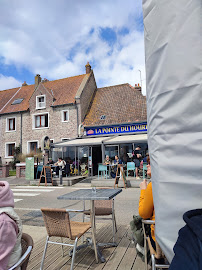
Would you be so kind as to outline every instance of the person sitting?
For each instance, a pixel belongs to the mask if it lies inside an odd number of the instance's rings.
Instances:
[[[10,188],[8,182],[4,181],[0,181],[0,269],[8,269],[16,263],[20,259],[22,252],[21,242],[22,232],[22,225],[21,221],[19,217],[14,210],[14,202],[13,193]]]
[[[202,209],[194,209],[188,211],[183,214],[183,219],[185,223],[185,226],[179,230],[179,235],[176,243],[173,249],[175,254],[169,268],[171,270],[176,270],[180,269],[187,270],[202,270],[202,260],[201,262],[202,250]]]
[[[65,168],[66,162],[60,157],[59,156],[58,160],[54,165],[58,166],[56,168],[56,174],[58,177],[60,168],[63,170]]]
[[[85,170],[81,175],[83,176],[87,176],[88,174],[88,166],[85,166]]]
[[[110,165],[111,163],[110,158],[109,160],[109,155],[106,155],[106,157],[104,161],[105,166],[106,165]]]
[[[140,190],[139,209],[139,215],[144,219],[156,220],[155,219],[155,215],[153,199],[152,190],[152,182],[149,182],[149,184],[145,178],[140,184]],[[151,235],[149,235],[151,242],[153,248],[156,249],[155,240],[155,229],[154,225],[151,225]],[[147,174],[150,178],[151,176],[151,169],[150,162],[150,158],[148,155],[147,162]]]

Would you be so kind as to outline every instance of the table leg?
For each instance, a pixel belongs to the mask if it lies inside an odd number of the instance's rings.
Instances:
[[[92,236],[93,242],[95,254],[96,261],[98,264],[98,255],[96,241],[95,233],[96,235],[95,224],[95,213],[94,204],[94,200],[91,200],[91,220]]]

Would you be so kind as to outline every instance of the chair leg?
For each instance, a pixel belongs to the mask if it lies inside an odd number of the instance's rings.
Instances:
[[[41,264],[40,269],[41,270],[43,269],[44,262],[47,249],[48,245],[49,236],[48,235],[46,241],[43,255]]]
[[[61,245],[62,255],[63,258],[64,256],[64,247],[65,246]],[[61,236],[61,243],[63,243],[63,238]]]
[[[73,270],[74,266],[74,262],[75,258],[76,250],[78,239],[77,237],[75,240],[73,251],[72,260],[71,266],[71,270]]]
[[[127,178],[128,176],[128,169],[127,171]]]
[[[152,270],[156,270],[155,261],[155,257],[153,253],[151,256],[152,266]]]

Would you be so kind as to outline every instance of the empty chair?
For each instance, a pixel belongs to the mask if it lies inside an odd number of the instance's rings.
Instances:
[[[82,210],[56,209],[46,208],[42,208],[41,210],[42,212],[44,221],[48,236],[47,237],[43,255],[40,269],[43,269],[43,266],[47,249],[48,245],[48,243],[54,244],[58,244],[64,246],[68,246],[73,247],[72,261],[71,266],[71,270],[73,270],[76,250],[78,239],[91,228],[91,224],[88,222],[82,222],[70,221],[69,214],[69,212],[83,212]],[[66,244],[68,243],[50,241],[49,238],[53,236],[56,237],[65,238],[69,238],[69,239],[74,241],[74,244]],[[96,245],[94,242],[94,246]]]
[[[135,163],[133,162],[127,162],[127,178],[128,176],[128,171],[133,171],[134,173],[134,177],[135,175]]]
[[[23,233],[22,236],[21,242],[22,248],[22,255],[18,262],[10,268],[7,270],[16,270],[20,268],[18,267],[22,267],[19,269],[23,270],[26,270],[27,268],[28,263],[33,247],[33,240],[31,236],[27,234]]]
[[[147,172],[147,162],[143,162],[143,180],[146,176],[145,175],[145,172]]]
[[[98,167],[98,180],[99,178],[99,174],[101,171],[101,177],[102,179],[102,174],[104,174],[104,178],[107,178],[107,165],[99,164]]]
[[[107,219],[112,220],[112,226],[113,238],[113,242],[115,242],[115,232],[117,232],[117,227],[115,215],[114,204],[114,199],[110,199],[112,200],[96,200],[94,201],[95,213],[95,220],[99,218],[99,219]],[[85,210],[85,200],[84,203],[84,219],[86,214],[87,215],[90,216],[90,210]],[[110,216],[111,214],[111,218],[106,218],[106,216]],[[104,216],[103,217],[103,218],[100,217]],[[104,217],[105,215],[105,218]]]

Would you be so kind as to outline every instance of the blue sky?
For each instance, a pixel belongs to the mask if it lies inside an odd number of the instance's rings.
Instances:
[[[140,83],[140,69],[141,73],[143,88],[143,94],[145,94],[145,75],[144,40],[142,10],[142,4],[140,0],[127,0],[123,1],[117,0],[85,0],[70,1],[62,0],[58,1],[54,0],[37,0],[33,1],[29,0],[1,0],[0,23],[0,90],[8,89],[19,86],[25,81],[29,84],[33,84],[35,75],[40,74],[42,78],[46,78],[51,80],[73,76],[85,73],[85,64],[89,61],[94,71],[96,80],[98,87],[107,86],[124,83],[129,83],[133,85]]]

